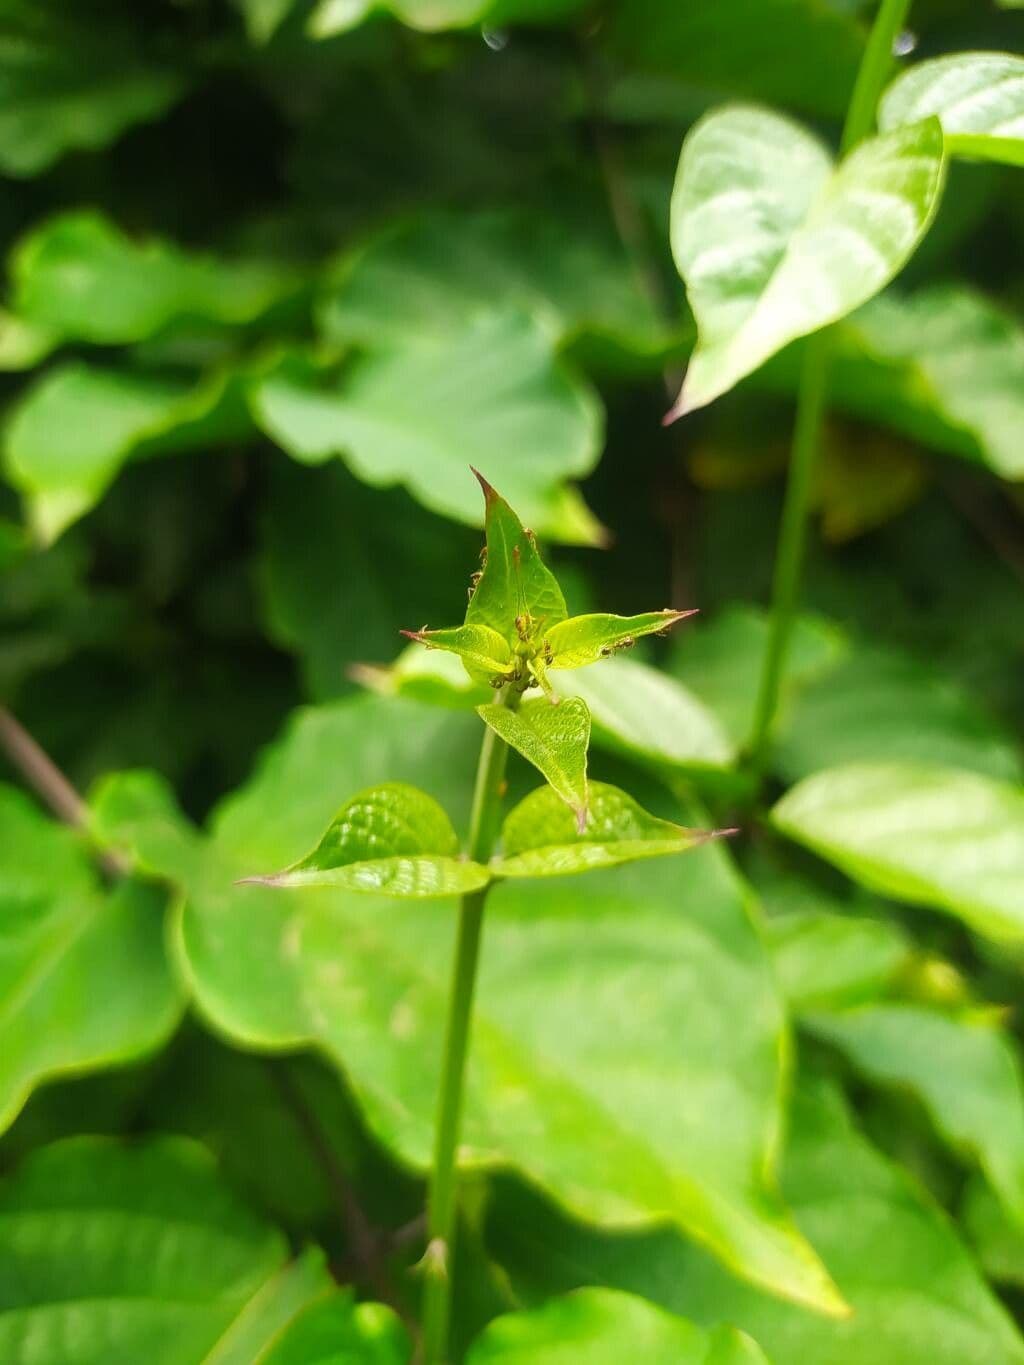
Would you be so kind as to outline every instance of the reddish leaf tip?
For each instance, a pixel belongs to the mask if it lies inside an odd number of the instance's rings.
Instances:
[[[262,875],[252,876],[236,879],[233,884],[237,886],[248,885],[266,885],[273,886],[278,884],[280,874]]]
[[[425,630],[413,631],[402,629],[398,632],[403,636],[412,640],[418,643],[426,643],[425,636]]]
[[[488,504],[498,499],[499,496],[494,488],[476,467],[470,466],[472,472],[480,485]]]
[[[576,828],[577,834],[581,836],[585,833],[588,815],[588,810],[586,806],[580,807],[573,807],[576,818]]]

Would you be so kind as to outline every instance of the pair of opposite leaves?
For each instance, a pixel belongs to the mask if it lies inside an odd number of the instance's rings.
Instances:
[[[494,878],[561,875],[687,850],[713,836],[653,817],[620,789],[586,780],[591,714],[581,698],[556,699],[547,678],[549,669],[574,668],[601,660],[643,635],[661,632],[692,612],[660,611],[631,617],[597,614],[569,617],[561,589],[539,555],[533,535],[489,484],[478,474],[486,498],[486,546],[484,568],[475,578],[464,623],[454,628],[408,633],[422,644],[458,654],[470,676],[502,689],[502,702],[478,707],[478,713],[498,737],[533,763],[550,784],[530,794],[507,816],[502,831],[502,854],[486,865],[459,857],[457,835],[446,812],[431,796],[403,783],[384,783],[356,795],[342,807],[314,851],[282,872],[249,880],[279,887],[330,886],[402,897],[426,898],[479,891]],[[527,702],[520,710],[508,704],[536,685],[551,699]]]

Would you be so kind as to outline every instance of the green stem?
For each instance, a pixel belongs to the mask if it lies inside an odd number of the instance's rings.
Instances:
[[[454,971],[451,986],[430,1189],[428,1197],[428,1245],[424,1263],[425,1276],[423,1335],[423,1365],[443,1365],[447,1361],[451,1296],[451,1277],[456,1221],[457,1166],[456,1159],[473,1000],[487,888],[463,896],[459,913]],[[490,857],[497,834],[509,747],[488,726],[482,742],[471,815],[468,854],[473,861],[484,862]],[[519,691],[507,686],[499,696],[498,703],[516,710],[522,697]]]
[[[776,558],[769,637],[762,666],[751,744],[752,761],[756,771],[763,769],[777,709],[797,607],[817,458],[826,407],[828,363],[832,330],[824,329],[807,340],[799,386],[789,474]],[[912,0],[882,0],[861,62],[842,133],[841,150],[844,155],[870,134],[874,126],[878,101],[892,66],[892,47],[907,18]]]

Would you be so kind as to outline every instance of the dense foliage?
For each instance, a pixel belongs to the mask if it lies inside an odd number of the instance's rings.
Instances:
[[[423,1212],[435,1144],[458,910],[488,894],[459,1140],[450,1360],[469,1364],[1024,1365],[1024,1088],[1018,1008],[1024,964],[1024,271],[1024,15],[1013,0],[144,0],[0,0],[0,223],[7,259],[0,334],[0,1360],[6,1365],[408,1365],[421,1348],[423,1285],[438,1273]],[[481,762],[489,806],[472,801],[482,735],[485,754],[510,751],[505,775]]]

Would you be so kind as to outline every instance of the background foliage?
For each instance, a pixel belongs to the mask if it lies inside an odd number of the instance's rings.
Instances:
[[[30,795],[17,762],[0,783],[0,1358],[28,1365],[407,1362],[453,925],[448,902],[373,904],[347,893],[234,887],[236,877],[286,867],[312,847],[343,800],[371,782],[416,782],[466,828],[483,690],[439,656],[401,652],[398,631],[457,620],[480,545],[477,464],[541,536],[576,612],[700,607],[697,622],[560,684],[593,713],[592,777],[623,784],[660,817],[743,826],[740,841],[600,875],[502,885],[489,908],[462,1156],[467,1176],[456,1278],[456,1354],[474,1365],[644,1359],[724,1365],[988,1365],[1024,1361],[1024,1105],[1018,1016],[1024,936],[1024,499],[1023,175],[1016,166],[956,160],[934,227],[896,284],[837,324],[813,542],[766,787],[758,794],[747,763],[801,345],[736,362],[747,377],[716,403],[662,428],[697,335],[670,251],[669,205],[682,136],[722,99],[769,102],[836,145],[874,7],[854,0],[145,0],[0,2],[0,227],[6,258],[0,326],[0,698],[86,798],[71,831]],[[1024,16],[988,0],[916,0],[903,62],[971,48],[1024,52]],[[513,795],[531,786],[528,765],[512,757]]]

